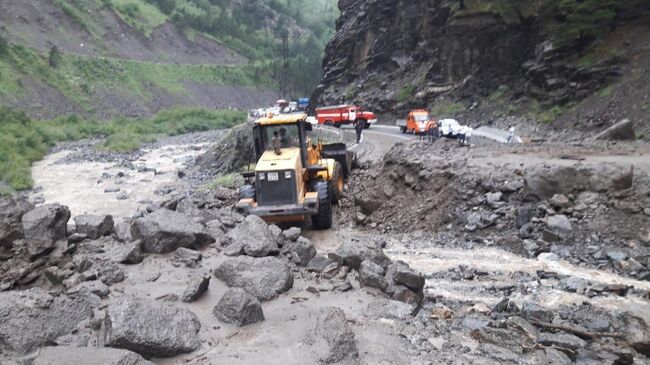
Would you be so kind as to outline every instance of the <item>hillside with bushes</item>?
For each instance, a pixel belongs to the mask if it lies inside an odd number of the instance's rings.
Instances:
[[[110,118],[117,116],[139,117],[177,106],[246,109],[271,102],[279,96],[284,73],[285,55],[288,51],[287,94],[307,95],[319,81],[323,48],[331,35],[338,10],[332,0],[304,1],[251,0],[240,2],[189,0],[7,0],[0,4],[0,94],[0,104],[20,109],[37,118],[52,118],[62,115],[76,114]]]

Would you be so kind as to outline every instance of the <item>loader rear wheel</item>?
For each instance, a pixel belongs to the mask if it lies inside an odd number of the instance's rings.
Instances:
[[[338,204],[343,195],[344,185],[344,180],[342,167],[339,162],[335,162],[333,174],[329,184],[330,188],[330,197],[333,204]]]
[[[319,180],[312,183],[312,190],[318,193],[319,207],[318,213],[311,216],[313,228],[319,230],[329,229],[332,225],[332,206],[331,199],[329,195],[329,182],[325,181]]]

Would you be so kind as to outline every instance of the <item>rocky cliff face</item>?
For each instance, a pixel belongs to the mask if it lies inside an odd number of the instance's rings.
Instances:
[[[381,0],[372,1],[340,0],[341,16],[337,23],[337,32],[327,47],[324,61],[324,76],[312,99],[313,103],[358,102],[382,113],[399,113],[413,107],[434,107],[441,113],[454,114],[458,111],[478,107],[482,98],[507,96],[516,99],[528,97],[549,106],[562,105],[582,99],[621,76],[624,58],[611,55],[586,58],[593,50],[593,44],[614,29],[642,15],[650,6],[641,1],[633,6],[608,8],[600,2],[588,11],[608,11],[604,17],[590,13],[586,17],[583,1],[570,5],[557,4],[556,0],[534,1],[445,1],[441,0],[407,1]]]

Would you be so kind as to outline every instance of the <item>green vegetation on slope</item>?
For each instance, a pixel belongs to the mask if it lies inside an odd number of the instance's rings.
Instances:
[[[256,63],[263,65],[277,81],[281,79],[284,67],[282,45],[284,36],[287,35],[289,43],[288,88],[291,94],[307,95],[312,91],[320,80],[324,48],[334,32],[334,24],[338,14],[336,0],[245,0],[238,2],[227,0],[145,0],[156,6],[179,26],[208,34]],[[302,31],[293,31],[297,25]],[[134,2],[138,0],[128,0]]]
[[[168,21],[175,23],[191,38],[199,33],[216,40],[244,56],[264,70],[264,74],[279,81],[283,78],[284,66],[283,38],[288,37],[288,91],[294,96],[310,94],[320,80],[324,48],[333,34],[338,11],[337,0],[244,0],[236,2],[228,0],[53,0],[66,14],[96,39],[101,39],[105,31],[98,25],[96,17],[101,15],[101,10],[106,8],[114,10],[126,23],[139,30],[147,37],[158,27]]]
[[[44,121],[37,121],[30,118],[22,111],[16,111],[6,107],[0,107],[0,181],[17,190],[28,189],[32,184],[30,168],[32,163],[41,159],[50,147],[58,142],[100,137],[106,138],[100,147],[111,151],[122,152],[136,150],[144,143],[153,141],[162,136],[217,129],[229,128],[244,121],[246,117],[245,113],[234,111],[183,108],[164,111],[153,117],[133,119],[121,118],[108,121],[100,121],[93,119],[82,119],[76,116],[61,117],[54,120]]]
[[[113,89],[131,93],[139,96],[146,100],[151,100],[152,96],[145,85],[153,85],[172,94],[182,94],[187,92],[183,82],[194,82],[199,84],[257,86],[268,83],[259,68],[254,66],[189,65],[161,64],[105,58],[91,58],[74,55],[57,55],[56,67],[51,67],[50,60],[33,49],[18,45],[6,46],[6,51],[0,54],[0,95],[8,100],[19,97],[24,90],[21,83],[22,75],[28,75],[33,78],[51,86],[60,91],[68,98],[87,112],[94,111],[88,109],[91,104],[89,100],[97,90]]]

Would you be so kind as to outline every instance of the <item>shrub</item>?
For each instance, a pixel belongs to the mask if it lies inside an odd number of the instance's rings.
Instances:
[[[399,102],[405,102],[409,100],[414,94],[416,89],[416,85],[406,85],[401,88],[398,93],[395,99]]]
[[[49,63],[50,67],[55,68],[56,68],[60,65],[62,58],[61,54],[57,46],[52,46],[49,52]]]

